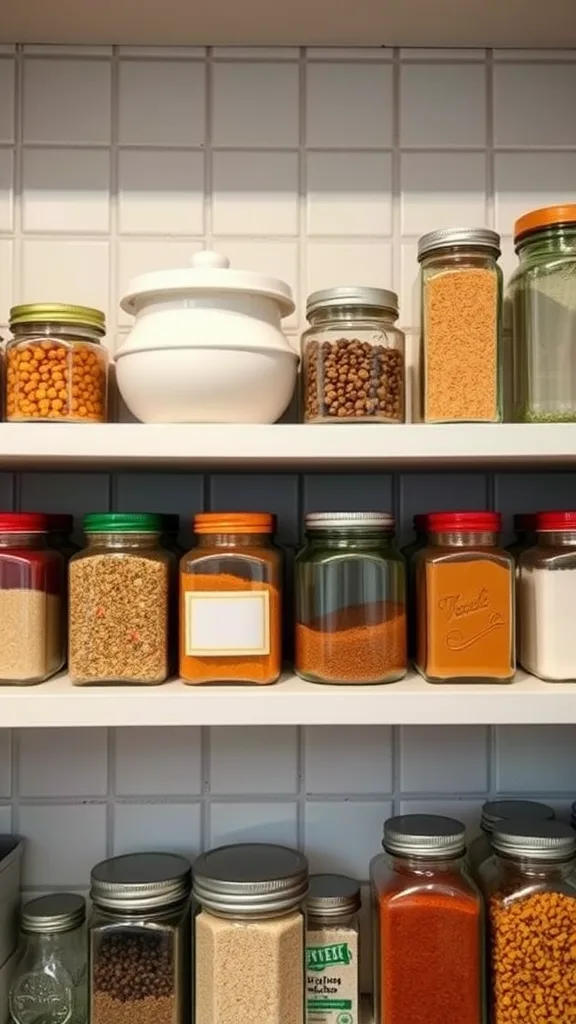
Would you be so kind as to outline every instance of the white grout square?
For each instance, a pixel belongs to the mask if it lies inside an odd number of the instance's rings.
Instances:
[[[200,794],[202,787],[201,752],[201,732],[199,728],[188,727],[154,728],[129,727],[116,729],[116,793],[120,796],[188,796]]]
[[[23,121],[23,138],[25,143],[59,143],[71,145],[94,144],[108,145],[111,138],[111,68],[109,60],[27,58],[24,62]]]
[[[10,143],[14,141],[15,77],[15,61],[11,59],[0,59],[0,143]]]
[[[404,815],[413,814],[430,814],[451,817],[463,823],[466,827],[466,837],[468,845],[480,832],[480,819],[484,798],[476,800],[463,798],[453,799],[434,799],[404,799],[400,805],[400,813]]]
[[[201,235],[204,229],[204,159],[201,153],[183,150],[155,151],[124,149],[119,152],[118,167],[119,190],[118,203],[120,233],[133,235]]]
[[[130,280],[138,275],[152,271],[187,268],[192,257],[202,246],[200,242],[171,239],[133,239],[125,238],[119,240],[118,253],[118,282],[116,296],[115,308],[118,326],[130,325],[134,318],[121,310],[119,304],[122,297],[126,294]]]
[[[431,148],[435,149],[457,147],[486,147],[486,70],[483,64],[439,64],[410,64],[402,66],[400,84],[401,105],[400,110],[400,146],[405,147]]]
[[[391,801],[361,802],[352,801],[342,802],[318,802],[308,801],[305,808],[305,851],[310,860],[311,871],[347,874],[359,880],[368,880],[370,859],[380,852],[384,821],[393,813]]]
[[[437,228],[458,226],[462,224],[481,227],[486,224],[486,160],[483,153],[446,152],[408,153],[401,154],[401,232],[405,235],[418,235]]]
[[[203,146],[205,137],[205,65],[199,62],[171,60],[121,60],[119,67],[119,141],[120,145],[185,146]]]
[[[392,233],[392,156],[387,153],[312,152],[307,155],[307,228],[309,235],[384,235]]]
[[[488,761],[487,728],[479,726],[403,726],[400,731],[400,788],[403,793],[485,793],[488,787]]]
[[[509,64],[501,63],[494,66],[494,146],[541,147],[576,146],[576,119],[574,115],[574,97],[576,93],[576,63],[527,63]]]
[[[213,229],[216,234],[227,235],[296,235],[298,231],[298,158],[296,153],[238,152],[214,152],[213,159]]]
[[[292,847],[297,846],[297,804],[290,802],[265,802],[243,803],[212,803],[210,807],[210,824],[208,848],[237,843],[273,843]]]
[[[56,728],[42,729],[21,729],[19,736],[19,796],[32,798],[51,797],[86,797],[105,796],[107,792],[107,745],[105,729],[89,728],[84,729]]]
[[[392,729],[387,726],[349,726],[317,726],[305,728],[305,777],[306,789],[309,794],[371,794],[390,793],[393,789],[392,766]]]
[[[0,149],[0,232],[12,233],[14,226],[14,155],[12,149]]]
[[[13,253],[14,245],[13,241],[5,239],[0,239],[0,323],[4,324],[8,322],[9,316],[9,309],[13,305],[14,299],[12,283],[13,279]]]
[[[345,149],[369,149],[390,147],[392,143],[393,103],[393,86],[392,67],[386,64],[358,63],[326,63],[308,63],[306,77],[306,144],[311,147]]]
[[[392,250],[390,242],[341,242],[335,241],[309,241],[307,247],[307,293],[320,289],[341,285],[350,285],[359,284],[387,288],[392,288]]]
[[[214,63],[213,70],[213,106],[212,141],[214,146],[282,148],[299,146],[299,69],[296,63],[237,62],[231,63]]]
[[[28,239],[22,242],[22,280],[20,302],[58,301],[73,304],[87,305],[108,312],[109,241],[71,241],[54,238],[44,239]]]
[[[296,305],[295,313],[281,321],[283,329],[297,326],[299,321],[299,284],[298,243],[294,241],[266,241],[219,237],[214,239],[215,248],[227,256],[233,269],[248,270],[276,277],[290,285]]]
[[[20,805],[18,820],[18,832],[25,837],[23,883],[27,886],[81,888],[88,886],[91,868],[98,862],[106,857],[106,808],[104,804],[71,804],[67,805]]]
[[[531,210],[559,203],[576,203],[576,152],[524,152],[504,153],[495,153],[495,227],[501,234],[513,234],[515,219]]]
[[[134,852],[147,852],[157,850],[176,853],[192,859],[198,855],[201,845],[200,804],[172,804],[167,803],[117,803],[114,810],[114,856]]]
[[[12,787],[11,780],[11,731],[3,727],[0,731],[0,798],[7,798],[11,796],[11,791]]]
[[[297,765],[297,728],[279,726],[268,728],[247,726],[240,729],[233,727],[212,727],[210,734],[210,793],[220,795],[296,794],[298,788]]]
[[[83,233],[108,233],[110,229],[110,153],[105,150],[83,149],[76,147],[72,156],[66,149],[24,148],[23,156],[22,228],[24,232]]]
[[[570,725],[540,725],[532,726],[501,726],[496,728],[496,782],[499,793],[520,793],[528,795],[542,793],[574,793],[576,773],[576,726]]]

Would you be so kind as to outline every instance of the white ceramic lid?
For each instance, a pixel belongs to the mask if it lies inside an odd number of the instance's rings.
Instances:
[[[135,314],[142,298],[185,292],[233,292],[262,295],[276,300],[280,308],[281,316],[286,316],[294,312],[295,306],[290,286],[281,280],[267,275],[249,271],[230,270],[230,261],[222,254],[209,250],[202,250],[192,257],[190,267],[186,268],[157,271],[137,276],[130,281],[127,294],[122,298],[120,305],[125,312]]]

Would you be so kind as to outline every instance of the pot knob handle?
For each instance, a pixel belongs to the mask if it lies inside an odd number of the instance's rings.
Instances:
[[[229,268],[230,262],[228,258],[222,254],[215,251],[206,249],[194,254],[191,260],[191,264],[194,269],[224,269]]]

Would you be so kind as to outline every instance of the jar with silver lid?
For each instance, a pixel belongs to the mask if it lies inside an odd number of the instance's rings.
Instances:
[[[359,1024],[359,913],[361,905],[360,884],[349,877],[333,874],[311,875],[307,903],[306,978],[307,1018],[308,1024],[345,1024]]]
[[[91,897],[93,904],[89,941],[90,975],[90,1024],[188,1024],[190,1011],[190,908],[191,866],[183,857],[164,853],[137,853],[104,860],[93,868],[91,875]]]
[[[24,905],[21,916],[21,930],[26,945],[11,985],[9,1000],[11,1017],[15,1024],[85,1024],[87,1017],[87,949],[85,923],[86,917],[85,901],[80,895],[69,893],[57,893],[36,898]]]
[[[536,801],[520,800],[499,800],[484,802],[481,813],[481,823],[482,835],[478,836],[469,846],[468,857],[471,872],[476,881],[480,881],[482,865],[491,857],[492,848],[491,838],[495,827],[502,822],[523,820],[523,819],[539,821],[552,820],[556,817],[553,809],[547,805]]]
[[[305,920],[303,907],[308,889],[308,863],[304,855],[287,847],[265,844],[244,844],[217,848],[200,856],[193,868],[193,895],[200,908],[195,918],[195,1024],[304,1024],[305,1002]]]
[[[302,415],[305,422],[315,423],[358,422],[403,423],[405,418],[405,336],[396,325],[398,314],[398,297],[394,292],[379,288],[342,286],[311,293],[308,299],[306,315],[311,327],[302,336],[303,367],[302,372]]]

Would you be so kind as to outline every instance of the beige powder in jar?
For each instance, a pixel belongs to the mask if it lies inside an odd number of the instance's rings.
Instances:
[[[0,589],[0,682],[7,683],[13,682],[22,684],[42,681],[60,669],[63,663],[62,602],[60,597],[43,591],[14,588],[10,589]]]
[[[341,1017],[349,1024],[359,1024],[359,984],[358,933],[356,929],[336,922],[331,925],[325,918],[323,922],[309,917],[307,936],[307,971],[306,986],[308,1024],[340,1024]]]

